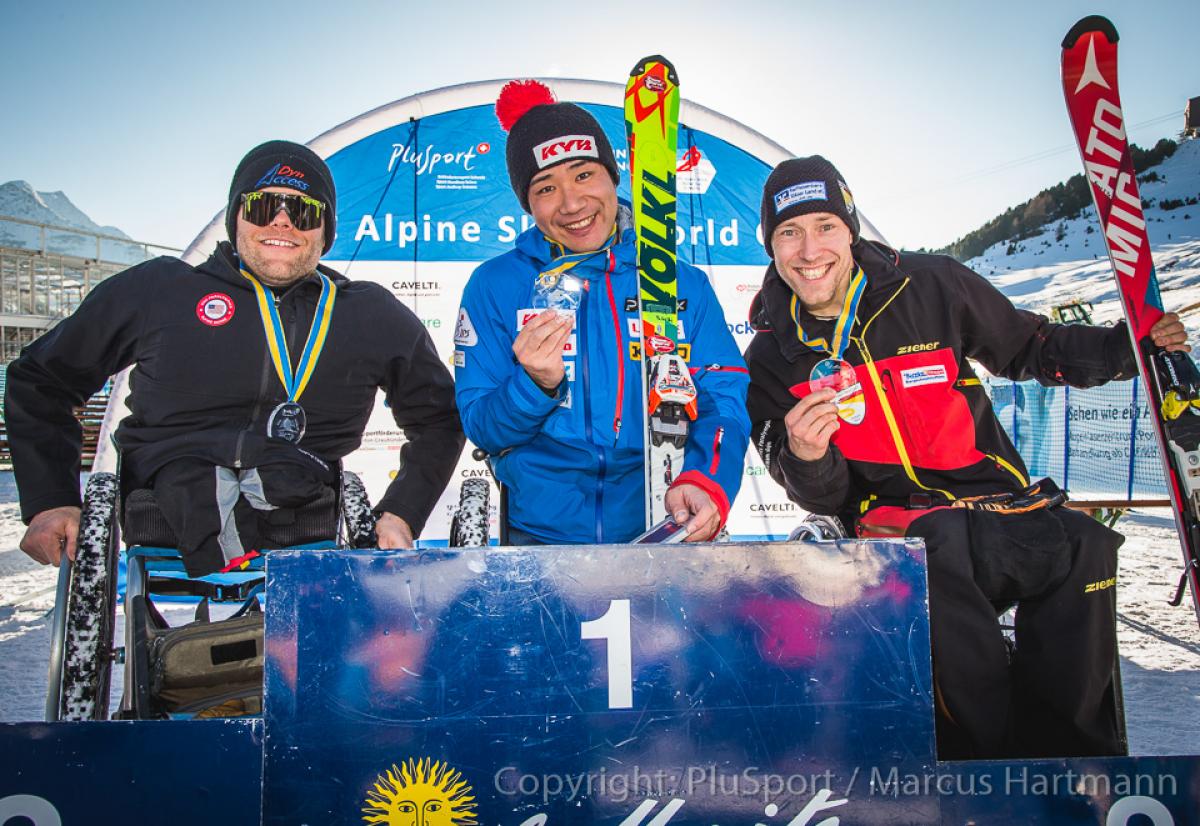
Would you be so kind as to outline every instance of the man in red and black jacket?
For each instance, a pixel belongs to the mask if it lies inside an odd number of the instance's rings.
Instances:
[[[1116,555],[1123,537],[1081,514],[1060,507],[1052,485],[1031,486],[1024,463],[1001,427],[968,358],[1009,379],[1085,387],[1137,375],[1124,323],[1112,328],[1060,325],[1015,307],[983,278],[946,256],[901,253],[859,237],[859,220],[849,188],[834,166],[820,156],[781,162],[765,184],[761,213],[765,247],[772,260],[750,314],[757,333],[745,355],[752,376],[748,400],[753,439],[770,474],[799,506],[855,524],[860,535],[921,537],[926,542],[940,751],[941,758],[1117,754],[1125,750],[1114,699]],[[1157,345],[1189,350],[1179,317],[1167,313],[1151,333]],[[1017,602],[1017,651],[1011,665],[995,614],[999,608]]]

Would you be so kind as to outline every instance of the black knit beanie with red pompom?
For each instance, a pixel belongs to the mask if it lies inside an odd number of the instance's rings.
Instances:
[[[564,162],[581,158],[595,160],[608,170],[615,186],[619,183],[619,173],[615,157],[608,139],[598,122],[590,113],[575,104],[557,102],[548,87],[536,80],[514,80],[504,85],[496,102],[496,113],[501,126],[508,133],[506,156],[511,185],[523,208],[529,212],[528,192],[531,180],[542,171]]]

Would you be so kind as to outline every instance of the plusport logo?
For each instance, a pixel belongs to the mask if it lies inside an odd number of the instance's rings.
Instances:
[[[457,148],[442,150],[434,143],[417,150],[409,143],[393,143],[387,165],[387,173],[392,173],[397,164],[407,164],[414,167],[417,175],[423,175],[437,170],[444,173],[469,172],[475,169],[474,164],[478,157],[490,153],[492,148],[489,142],[480,142],[465,149]]]

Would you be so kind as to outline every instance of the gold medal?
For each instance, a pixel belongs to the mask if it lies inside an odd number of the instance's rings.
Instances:
[[[844,360],[829,358],[816,363],[810,374],[810,386],[812,390],[831,389],[835,391],[833,401],[837,408],[839,418],[851,425],[858,425],[864,420],[866,411],[865,397],[861,382],[858,381],[854,367]]]

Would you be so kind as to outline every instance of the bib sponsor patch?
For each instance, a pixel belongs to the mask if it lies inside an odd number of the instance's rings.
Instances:
[[[931,384],[945,383],[949,380],[946,368],[942,365],[931,365],[901,370],[902,385],[907,388]]]
[[[811,181],[792,185],[775,194],[774,199],[776,214],[780,213],[789,207],[798,203],[815,200],[827,200],[826,187],[824,181]]]
[[[460,308],[455,328],[453,341],[456,345],[467,346],[473,346],[477,343],[478,338],[466,308]]]
[[[466,353],[462,350],[456,349],[453,354],[453,365],[456,367],[461,368],[465,367],[465,359]]]

